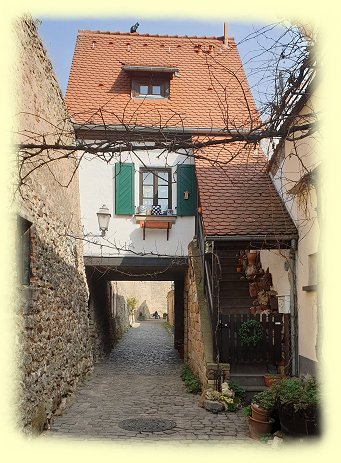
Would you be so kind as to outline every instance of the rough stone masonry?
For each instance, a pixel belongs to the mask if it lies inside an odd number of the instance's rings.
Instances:
[[[18,414],[20,418],[18,425],[27,432],[41,431],[54,413],[58,414],[79,382],[83,380],[92,369],[93,359],[89,327],[88,292],[82,255],[82,243],[77,237],[81,234],[78,183],[75,159],[62,159],[40,167],[25,178],[26,174],[48,156],[46,152],[22,165],[20,157],[21,176],[24,180],[16,199],[16,214],[19,222],[26,224],[25,233],[20,228],[18,235],[18,268],[27,265],[28,280],[24,282],[18,277],[20,299],[17,305],[18,345],[18,367],[20,375],[20,383],[18,389]],[[53,142],[59,135],[64,142],[73,142],[73,132],[53,70],[38,35],[35,23],[27,16],[16,22],[14,30],[17,40],[17,106],[18,114],[16,118],[18,141],[28,141],[38,134],[45,137],[46,142]],[[25,235],[29,234],[29,245],[23,250]],[[22,254],[28,250],[29,255],[25,263]],[[51,157],[59,154],[49,152]]]

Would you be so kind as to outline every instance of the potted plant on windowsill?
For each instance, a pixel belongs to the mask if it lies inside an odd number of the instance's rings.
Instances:
[[[319,424],[319,413],[320,393],[318,384],[315,378],[308,376],[301,378],[294,377],[282,379],[272,387],[276,392],[279,416],[281,428],[284,433],[295,436],[312,435],[317,435],[320,433]]]

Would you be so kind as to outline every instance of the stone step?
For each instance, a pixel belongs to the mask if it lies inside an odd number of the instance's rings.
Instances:
[[[230,379],[234,381],[239,385],[244,388],[248,387],[249,388],[255,388],[260,387],[264,389],[265,387],[263,375],[256,375],[240,374],[235,374],[231,373],[230,378]]]
[[[239,315],[241,314],[250,315],[249,307],[250,309],[251,305],[243,306],[224,307],[222,304],[220,304],[220,308],[222,315],[228,315],[235,314]]]
[[[245,385],[243,386],[242,384],[243,389],[248,392],[253,392],[255,393],[260,392],[266,389],[266,387],[264,384],[263,386],[257,385],[259,386],[255,385],[256,386]]]
[[[231,374],[229,379],[233,381],[245,390],[244,399],[245,403],[251,403],[252,399],[255,394],[262,391],[266,389],[264,382],[263,376],[258,376],[234,375]],[[256,384],[252,384],[253,381]]]
[[[247,386],[243,388],[245,391],[244,400],[246,404],[251,402],[255,394],[264,390],[267,387],[259,387],[255,386],[253,387]]]
[[[244,283],[244,284],[249,281],[246,280],[240,278],[244,275],[241,273],[240,273],[233,271],[223,271],[222,274],[222,279],[221,277],[220,281],[234,282],[239,281]]]
[[[246,297],[250,298],[249,289],[249,288],[244,286],[236,285],[233,287],[228,287],[224,286],[220,287],[219,293],[221,298],[222,297]]]
[[[232,257],[236,258],[239,254],[239,252],[238,250],[234,250],[228,249],[230,250],[218,250],[216,251],[219,257],[219,258],[224,257]]]

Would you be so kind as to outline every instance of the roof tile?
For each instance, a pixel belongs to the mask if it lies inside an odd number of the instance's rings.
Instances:
[[[240,142],[235,142],[227,145],[211,147],[200,150],[202,157],[195,160],[200,202],[205,235],[263,235],[272,236],[297,234],[296,228],[265,169],[266,161],[264,156],[259,148],[255,148]]]
[[[66,102],[73,120],[78,123],[91,122],[96,123],[117,124],[133,122],[142,125],[156,125],[165,124],[172,116],[171,125],[176,126],[230,128],[250,126],[259,123],[259,118],[241,63],[234,39],[229,38],[229,48],[224,47],[222,38],[212,37],[168,36],[90,31],[79,31],[74,54],[66,96]],[[130,90],[131,86],[129,73],[122,70],[124,64],[151,66],[165,66],[179,68],[179,77],[174,76],[171,80],[169,100],[144,100],[141,105],[141,99],[131,98]],[[202,46],[203,53],[197,53],[197,44]],[[209,45],[213,45],[213,55],[209,51]],[[151,109],[146,115],[146,105]],[[121,121],[123,112],[125,121]],[[101,114],[96,112],[101,107]],[[99,81],[103,86],[98,86]]]

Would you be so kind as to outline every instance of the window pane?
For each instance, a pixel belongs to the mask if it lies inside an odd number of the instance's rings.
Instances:
[[[148,209],[146,210],[151,209],[151,207],[153,204],[153,199],[143,198],[143,206],[144,204],[147,208]]]
[[[147,95],[148,93],[148,86],[146,85],[140,85],[139,88],[139,94],[143,95]]]
[[[143,184],[146,185],[153,185],[153,174],[150,172],[146,173],[143,173]]]
[[[143,197],[148,198],[153,198],[153,186],[145,185],[143,187]]]
[[[164,211],[168,209],[168,199],[160,199],[159,198],[158,203],[161,207],[161,210]]]
[[[155,95],[161,95],[161,86],[159,85],[153,85],[152,88],[152,94]]]
[[[158,188],[158,197],[161,198],[168,198],[168,186],[166,185],[167,186],[161,185],[159,185]]]
[[[168,185],[168,172],[158,172],[157,175],[158,184],[161,185]]]

